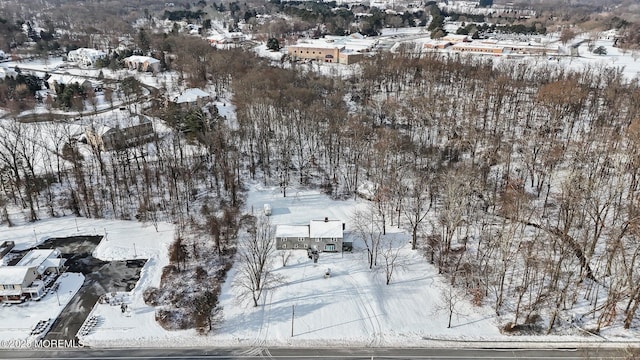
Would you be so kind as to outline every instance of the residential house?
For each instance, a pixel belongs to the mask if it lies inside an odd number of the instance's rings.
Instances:
[[[39,299],[45,294],[47,286],[51,284],[63,270],[66,260],[60,257],[60,251],[57,249],[38,249],[29,251],[15,266],[0,266],[0,301],[17,303],[22,302],[28,299]]]
[[[108,55],[104,52],[99,50],[88,48],[78,48],[80,49],[73,50],[68,53],[67,60],[71,62],[75,62],[81,64],[85,66],[90,66],[94,65],[97,60],[101,58],[104,58]]]
[[[52,74],[47,80],[48,87],[52,92],[57,93],[61,87],[74,83],[78,83],[82,87],[88,90],[93,88],[94,86],[92,82],[85,78],[77,76],[65,74]]]
[[[181,106],[188,106],[192,105],[201,106],[211,99],[210,94],[200,89],[196,88],[189,88],[184,91],[178,96],[173,99],[173,102]]]
[[[105,126],[93,127],[85,131],[85,135],[88,143],[101,151],[105,151],[120,150],[150,142],[154,139],[155,133],[152,122],[148,118],[143,117],[139,124],[122,127],[119,125],[112,127]]]
[[[146,56],[133,55],[124,59],[123,60],[126,67],[132,70],[136,70],[144,72],[160,72],[160,60],[156,59],[152,57]]]
[[[61,253],[58,249],[36,249],[28,252],[15,266],[35,267],[37,271],[37,275],[42,278],[51,275],[59,275],[65,263],[66,259],[60,257]]]
[[[280,250],[297,249],[313,249],[322,252],[335,252],[343,250],[344,224],[341,220],[330,220],[326,218],[323,220],[311,220],[309,225],[277,225],[275,230],[276,248]]]
[[[0,266],[0,301],[7,302],[19,303],[29,298],[41,296],[44,292],[44,283],[37,280],[37,273],[35,267],[17,266]]]
[[[218,34],[207,37],[207,41],[212,45],[238,44],[246,40],[246,36],[240,32],[234,32],[226,34]]]

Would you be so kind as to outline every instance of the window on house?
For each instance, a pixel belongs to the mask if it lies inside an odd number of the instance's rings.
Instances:
[[[299,244],[295,244],[295,248],[299,248]]]
[[[318,242],[321,240],[318,238],[316,238],[315,241]]]
[[[284,244],[282,245],[282,249],[284,249],[288,247],[286,246],[288,245]]]
[[[300,242],[303,242],[305,240],[302,238],[298,238],[299,243]]]

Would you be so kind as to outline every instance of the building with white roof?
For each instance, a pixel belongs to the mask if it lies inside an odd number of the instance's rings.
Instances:
[[[56,93],[61,86],[65,86],[70,84],[77,83],[82,87],[86,89],[90,89],[93,88],[93,83],[87,79],[82,77],[73,75],[65,74],[51,74],[47,81],[50,90]]]
[[[126,67],[132,70],[136,70],[144,72],[160,72],[160,60],[147,56],[134,55],[123,59],[123,60]]]
[[[189,88],[182,92],[182,93],[173,99],[176,104],[196,104],[200,105],[204,101],[208,100],[211,98],[210,94],[200,89],[196,88]]]
[[[331,252],[343,250],[344,224],[341,220],[330,220],[326,218],[323,220],[311,220],[309,225],[277,225],[275,230],[276,248],[280,250],[297,249],[313,249],[318,251]]]
[[[364,38],[361,36],[354,34],[349,36],[327,36],[321,39],[308,39],[295,45],[288,46],[287,50],[289,55],[295,59],[313,60],[332,63],[351,64],[360,61],[364,58],[364,54],[371,52],[377,41]]]
[[[60,251],[57,249],[36,249],[28,252],[16,265],[17,266],[36,267],[39,276],[44,276],[48,274],[59,274],[66,260],[60,257]]]
[[[15,78],[18,74],[14,69],[8,68],[0,67],[0,80],[4,80],[7,78]]]
[[[46,286],[52,282],[62,270],[65,263],[66,259],[60,257],[60,251],[56,249],[38,249],[29,251],[15,266],[0,266],[0,301],[13,302],[21,302],[29,298],[38,299],[44,295],[46,290]]]
[[[101,58],[104,58],[108,55],[104,52],[99,50],[88,48],[78,48],[80,49],[73,50],[68,53],[67,60],[70,62],[75,62],[86,66],[90,66],[94,65],[97,60]]]
[[[0,300],[6,302],[21,302],[30,297],[35,292],[36,296],[42,292],[37,289],[44,286],[32,286],[37,280],[37,272],[35,267],[19,266],[0,266]],[[35,285],[42,285],[41,282]]]

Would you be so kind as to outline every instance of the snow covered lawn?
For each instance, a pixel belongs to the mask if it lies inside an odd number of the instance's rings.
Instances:
[[[57,297],[55,292],[50,292],[38,301],[29,301],[21,304],[17,304],[0,306],[0,338],[1,342],[4,346],[19,347],[27,347],[25,345],[33,342],[46,333],[46,331],[32,335],[32,331],[40,321],[49,321],[43,326],[43,330],[47,330],[81,287],[84,280],[84,275],[76,273],[64,273],[55,281],[58,284]]]
[[[461,338],[478,339],[499,335],[490,314],[482,309],[474,309],[468,304],[461,304],[459,310],[468,314],[463,318],[454,318],[453,328],[447,329],[447,311],[436,311],[441,302],[439,286],[440,281],[433,269],[417,254],[412,253],[408,244],[401,252],[406,270],[399,273],[389,286],[384,285],[384,274],[372,272],[368,269],[365,255],[359,251],[349,254],[332,254],[322,253],[317,264],[308,259],[305,251],[296,251],[288,266],[279,268],[275,272],[284,278],[284,283],[265,295],[262,307],[252,308],[245,304],[239,307],[233,295],[233,289],[226,287],[222,304],[225,309],[225,321],[217,336],[227,340],[234,340],[238,343],[280,345],[391,346],[407,345],[420,346],[423,338]],[[331,277],[324,277],[327,268],[331,269]],[[293,338],[291,332],[292,313],[294,313]]]
[[[148,286],[159,286],[162,269],[168,262],[167,247],[173,240],[173,225],[159,222],[157,230],[153,225],[132,221],[100,220],[70,217],[41,220],[35,223],[12,227],[0,227],[0,236],[6,240],[13,240],[16,244],[15,250],[24,250],[35,246],[53,237],[65,237],[83,235],[105,235],[92,256],[106,261],[134,259],[149,259],[141,270],[140,279],[134,289],[128,296],[133,305],[131,311],[134,327],[138,333],[156,325],[154,319],[154,309],[145,305],[142,299],[142,293]],[[84,278],[81,274],[65,273],[59,278],[60,286],[58,292],[61,306],[58,305],[55,293],[50,294],[41,300],[28,302],[21,305],[0,306],[0,339],[27,339],[32,327],[40,320],[50,319],[55,320],[65,306],[82,285]],[[120,337],[132,335],[120,330]],[[120,316],[120,307],[116,307]]]
[[[392,346],[410,345],[419,347],[425,338],[480,339],[500,336],[489,309],[477,308],[465,301],[459,303],[455,311],[466,316],[454,316],[451,330],[447,328],[448,312],[442,309],[441,282],[436,269],[427,262],[419,252],[412,251],[407,234],[396,229],[389,229],[389,235],[401,249],[398,262],[403,266],[395,274],[390,285],[385,285],[384,270],[369,270],[365,251],[362,244],[355,243],[353,253],[322,253],[317,264],[308,259],[304,250],[294,251],[287,266],[282,267],[280,251],[276,251],[275,273],[283,278],[282,284],[265,294],[260,307],[254,308],[248,303],[239,303],[232,282],[235,277],[237,265],[232,269],[222,290],[221,303],[224,309],[224,322],[214,337],[224,343],[248,345],[299,345]],[[366,200],[334,201],[315,190],[291,190],[285,199],[277,188],[266,188],[255,184],[249,195],[247,206],[260,216],[265,203],[269,203],[272,209],[271,224],[305,225],[314,218],[345,221],[347,233],[354,228],[350,225],[353,211],[366,206]],[[324,274],[329,267],[332,276],[325,278]],[[290,332],[293,314],[293,338]]]
[[[209,336],[198,335],[195,330],[167,331],[155,322],[155,309],[145,304],[141,295],[147,287],[159,285],[162,269],[168,262],[167,247],[173,240],[173,225],[158,223],[158,232],[153,225],[129,221],[96,220],[64,217],[11,228],[0,228],[0,236],[15,241],[18,248],[26,249],[51,237],[106,234],[94,252],[94,256],[104,260],[149,259],[142,270],[136,287],[130,292],[118,293],[108,302],[96,304],[89,316],[97,319],[96,325],[80,338],[82,344],[95,347],[148,346],[182,347],[189,346],[432,346],[439,340],[454,340],[458,346],[484,340],[507,344],[515,342],[538,342],[540,346],[551,341],[593,341],[597,344],[601,339],[582,337],[508,336],[500,334],[493,311],[485,307],[477,307],[464,300],[457,302],[451,328],[447,328],[449,312],[442,294],[443,280],[421,254],[410,249],[409,235],[389,226],[388,235],[400,249],[399,258],[402,268],[397,270],[390,285],[385,285],[384,270],[369,270],[363,245],[355,241],[353,253],[322,253],[317,264],[308,259],[305,251],[293,251],[287,266],[283,267],[278,251],[274,258],[274,272],[283,279],[279,285],[263,294],[258,308],[237,299],[237,290],[232,285],[237,274],[238,264],[230,270],[220,296],[220,304],[223,308],[223,320]],[[261,216],[264,203],[269,203],[273,211],[270,219],[273,224],[308,224],[309,220],[329,218],[346,222],[346,232],[352,231],[351,216],[354,210],[367,206],[364,200],[334,201],[316,190],[291,190],[285,199],[278,189],[252,184],[247,201],[247,210]],[[55,296],[48,295],[44,300],[19,307],[0,307],[0,319],[8,319],[0,328],[0,339],[5,339],[9,332],[26,337],[31,327],[41,319],[54,318],[59,312]],[[66,302],[67,285],[61,285],[60,300]],[[331,268],[331,277],[325,278],[324,273]],[[124,313],[120,304],[126,304],[128,308]],[[290,332],[293,314],[293,338]]]

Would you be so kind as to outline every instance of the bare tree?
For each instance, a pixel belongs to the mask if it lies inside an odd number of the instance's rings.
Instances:
[[[440,303],[434,307],[434,312],[437,313],[441,311],[446,311],[448,316],[448,323],[447,328],[451,328],[452,323],[452,319],[454,315],[458,316],[462,316],[467,315],[462,312],[460,308],[460,304],[464,299],[463,294],[459,292],[455,289],[453,285],[443,284],[439,286],[440,294]]]
[[[401,248],[399,246],[395,246],[393,239],[390,237],[386,237],[384,243],[381,247],[380,253],[384,261],[384,269],[386,285],[390,284],[393,276],[398,267],[402,266],[402,262],[400,258],[400,252]]]
[[[403,206],[405,216],[410,223],[412,236],[412,249],[416,251],[417,245],[418,231],[423,221],[433,206],[434,200],[434,196],[429,187],[429,182],[427,178],[423,176],[416,175],[412,180],[413,184],[409,192],[410,196],[408,198],[404,207]]]
[[[364,242],[367,250],[369,268],[372,269],[377,263],[377,258],[383,233],[382,224],[379,218],[379,212],[375,204],[371,203],[365,210],[358,210],[354,212],[352,219],[357,237]]]
[[[287,266],[288,262],[289,261],[292,254],[292,252],[288,250],[287,251],[281,250],[280,253],[281,260],[282,262],[282,266],[285,267]]]
[[[254,307],[258,307],[258,302],[264,292],[270,285],[274,285],[277,279],[271,272],[273,254],[275,250],[275,243],[274,230],[268,217],[264,216],[257,219],[247,230],[248,235],[244,236],[241,240],[238,252],[239,259],[239,272],[233,284],[240,289],[240,298],[251,297]]]

